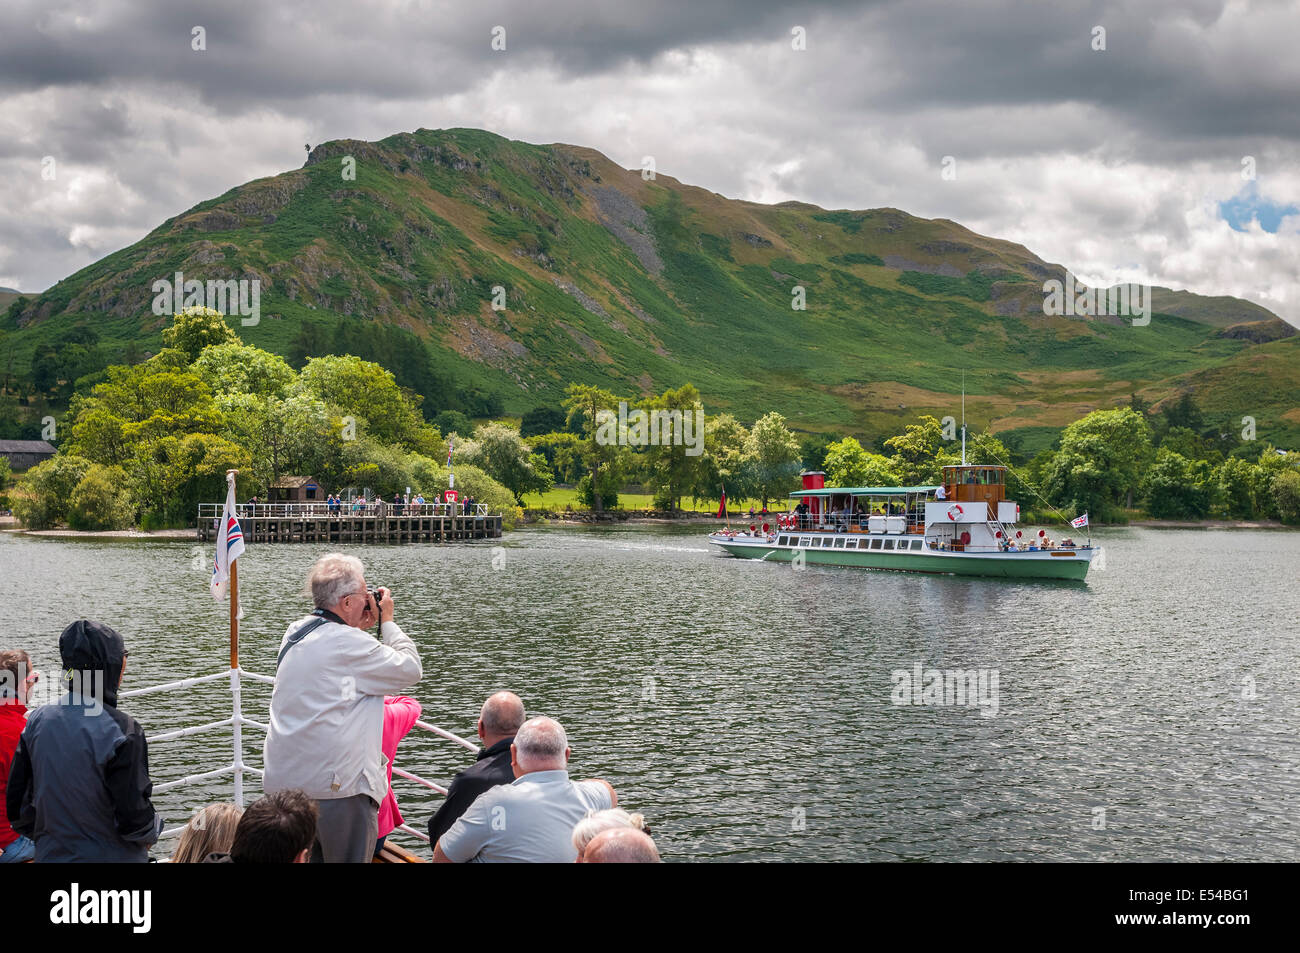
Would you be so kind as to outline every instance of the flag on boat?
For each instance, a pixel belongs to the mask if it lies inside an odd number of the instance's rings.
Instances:
[[[450,437],[448,443],[448,451],[446,465],[449,469],[452,465],[452,455],[454,443],[454,437]]]
[[[722,491],[720,504],[715,518],[723,518],[726,513],[726,500],[725,485],[722,490]]]
[[[1083,528],[1089,526],[1088,515],[1085,511],[1083,515],[1071,521],[1072,528]]]
[[[230,565],[244,552],[244,542],[241,528],[236,516],[234,477],[232,473],[227,475],[228,491],[219,524],[216,545],[216,552],[211,582],[211,592],[214,599],[221,602],[225,597],[228,586]]]

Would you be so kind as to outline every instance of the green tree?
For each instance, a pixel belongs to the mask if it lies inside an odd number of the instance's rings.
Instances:
[[[898,485],[899,477],[888,457],[868,452],[863,448],[856,438],[846,437],[840,441],[830,444],[825,453],[825,466],[827,485],[840,487],[891,486]]]
[[[525,413],[521,419],[520,436],[525,439],[562,430],[566,425],[566,416],[564,410],[557,407],[539,406]]]
[[[1209,515],[1214,485],[1209,481],[1212,469],[1203,461],[1192,461],[1162,446],[1158,451],[1146,474],[1144,482],[1147,512],[1156,519],[1199,519]]]
[[[1226,515],[1236,519],[1254,519],[1259,517],[1259,498],[1266,484],[1263,473],[1258,465],[1236,457],[1228,457],[1216,469],[1214,478],[1218,488],[1218,495]]]
[[[826,456],[829,448],[835,443],[829,435],[821,433],[814,433],[802,437],[800,443],[800,455],[802,462],[806,469],[815,471],[820,470],[825,471],[827,467]]]
[[[479,427],[474,434],[476,453],[466,462],[477,465],[495,480],[512,492],[516,505],[523,506],[523,494],[531,492],[545,492],[553,485],[553,477],[544,457],[530,451],[518,432],[500,423],[492,423]]]
[[[892,452],[891,465],[904,485],[935,484],[939,481],[942,463],[937,459],[944,446],[943,432],[941,422],[931,415],[922,415],[917,424],[907,426],[903,434],[887,439],[883,444]]]
[[[1290,524],[1300,523],[1300,473],[1292,468],[1277,474],[1273,479],[1270,490],[1274,506],[1279,517],[1284,522]]]
[[[754,471],[747,453],[749,431],[731,414],[711,415],[706,421],[703,466],[697,471],[695,485],[690,489],[695,499],[719,500],[724,489],[731,499],[749,498],[755,491],[753,483]]]
[[[590,505],[597,514],[604,511],[611,487],[615,487],[614,496],[621,477],[617,424],[610,425],[610,414],[616,419],[618,399],[610,392],[594,386],[574,383],[567,388],[565,401],[566,421],[570,427],[576,426],[584,440],[584,464],[587,469],[586,479]],[[579,486],[580,500],[584,491],[581,480]]]
[[[436,456],[440,449],[445,455],[445,446],[436,430],[422,419],[418,411],[419,397],[399,388],[392,373],[378,365],[350,355],[331,356],[310,359],[300,373],[299,387],[305,392],[322,400],[341,415],[354,417],[364,421],[367,432],[381,442],[400,445],[405,449]]]
[[[207,346],[239,342],[238,337],[219,311],[199,306],[186,308],[174,316],[172,326],[163,330],[162,335],[165,347],[181,350],[190,362],[196,360]]]
[[[323,401],[306,393],[292,393],[283,398],[275,396],[262,397],[252,393],[236,392],[221,398],[220,405],[229,423],[223,434],[250,451],[254,485],[265,490],[285,475],[306,475],[328,480],[334,476],[340,450],[337,418],[332,419]]]
[[[125,484],[125,474],[120,468],[91,464],[69,497],[68,523],[72,528],[80,530],[115,530],[129,528],[134,523],[134,507]]]
[[[472,421],[462,412],[455,410],[443,410],[435,416],[433,423],[442,435],[448,435],[454,433],[462,437],[467,437],[471,435],[474,429]]]
[[[682,498],[697,481],[705,467],[704,448],[706,425],[699,391],[688,383],[675,390],[670,389],[646,402],[642,408],[649,416],[650,442],[642,452],[647,464],[647,478],[656,496],[655,506],[680,511]]]
[[[24,474],[12,495],[12,507],[14,515],[23,526],[33,529],[46,529],[67,520],[69,502],[73,493],[91,465],[91,461],[74,455],[60,454],[33,467]]]
[[[1054,504],[1105,519],[1120,504],[1131,507],[1145,467],[1152,455],[1150,427],[1141,415],[1129,408],[1095,411],[1066,427],[1061,438],[1061,445],[1045,468],[1043,475],[1043,493]]]
[[[255,347],[235,342],[207,346],[193,363],[193,369],[214,394],[246,393],[263,397],[283,397],[297,376],[287,362],[277,355]]]
[[[583,448],[581,439],[575,434],[564,431],[557,431],[531,438],[530,444],[536,452],[543,456],[557,481],[563,483],[575,483],[582,476],[583,462]]]
[[[771,499],[784,498],[787,492],[793,488],[800,468],[799,447],[798,440],[785,425],[785,418],[778,413],[772,412],[757,420],[749,434],[746,447],[746,455],[753,470],[755,491],[765,507]]]

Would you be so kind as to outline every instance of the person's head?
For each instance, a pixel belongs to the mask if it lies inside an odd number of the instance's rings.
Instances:
[[[108,705],[116,705],[117,689],[125,672],[127,655],[123,637],[109,626],[88,620],[78,620],[66,628],[60,636],[59,647],[63,671],[71,690],[85,696],[101,697]]]
[[[205,806],[192,817],[181,834],[179,842],[171,858],[172,863],[200,863],[211,853],[227,853],[231,850],[237,826],[244,811],[232,803],[213,803]]]
[[[596,835],[587,846],[582,862],[587,863],[657,863],[661,862],[655,843],[648,835],[631,827],[620,827],[604,831]]]
[[[523,723],[517,732],[511,747],[511,763],[516,779],[528,773],[552,770],[562,770],[566,767],[570,753],[565,731],[557,721],[546,717],[535,717]]]
[[[316,803],[299,790],[283,790],[265,796],[250,805],[238,822],[230,852],[232,862],[239,863],[306,863],[316,836],[318,809]]]
[[[26,705],[33,686],[39,681],[40,673],[33,667],[30,657],[26,651],[19,649],[12,650],[0,650],[0,704],[16,704]]]
[[[355,557],[339,553],[330,553],[320,557],[312,566],[308,579],[308,585],[315,607],[332,611],[351,626],[359,626],[368,602],[363,564]]]
[[[619,807],[597,811],[591,811],[575,825],[572,835],[572,842],[577,852],[577,862],[583,862],[585,851],[592,840],[602,832],[618,828],[628,828],[646,831],[644,817],[640,814],[630,814]]]
[[[478,736],[487,748],[505,739],[514,737],[525,720],[525,708],[520,698],[512,692],[500,691],[489,697],[483,704],[477,726]]]

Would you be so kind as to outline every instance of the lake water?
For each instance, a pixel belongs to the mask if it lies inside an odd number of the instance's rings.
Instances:
[[[596,528],[536,527],[484,544],[355,547],[371,582],[394,588],[398,621],[420,646],[426,674],[416,690],[427,720],[472,739],[478,708],[489,692],[506,687],[522,695],[530,713],[556,716],[570,732],[573,774],[610,779],[625,807],[645,813],[666,860],[1300,860],[1300,646],[1300,532],[1115,529],[1101,532],[1107,566],[1083,583],[1020,582],[765,564],[711,553],[699,528]],[[7,621],[4,645],[26,647],[45,674],[56,674],[58,632],[79,616],[103,620],[123,633],[131,653],[124,689],[223,670],[228,663],[226,609],[208,596],[209,548],[178,541],[67,541],[0,534],[0,598]],[[245,604],[240,660],[247,670],[270,674],[284,626],[311,608],[301,592],[306,571],[321,549],[310,545],[256,545],[239,562]],[[122,705],[153,733],[230,715],[229,685],[221,683],[127,700]],[[995,705],[895,705],[897,677],[924,670],[984,670],[986,693],[997,676]],[[228,730],[150,747],[155,783],[221,765],[231,757]],[[473,756],[418,730],[399,749],[397,765],[444,783]],[[172,825],[208,801],[231,798],[225,779],[159,794],[154,801]],[[423,830],[439,796],[397,778],[394,789],[409,824]],[[245,686],[245,713],[264,722],[270,686]],[[260,765],[261,732],[246,730],[246,759]]]

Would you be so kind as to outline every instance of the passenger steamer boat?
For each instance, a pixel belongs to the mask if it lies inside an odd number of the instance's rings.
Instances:
[[[1076,545],[1068,538],[1056,545],[1043,532],[1029,537],[1019,528],[1020,506],[1005,498],[1006,466],[962,465],[943,467],[943,486],[865,487],[825,487],[823,472],[803,473],[803,489],[790,495],[800,501],[793,511],[768,517],[746,531],[720,530],[709,535],[709,542],[733,556],[762,560],[891,570],[985,576],[1072,580],[1083,580],[1100,548]]]

